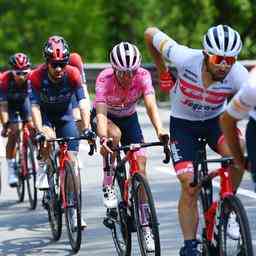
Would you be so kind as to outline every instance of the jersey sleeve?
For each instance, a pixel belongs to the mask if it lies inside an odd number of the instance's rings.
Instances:
[[[249,78],[250,76],[248,71],[242,64],[238,63],[237,62],[232,70],[231,69],[232,75],[232,80],[231,82],[233,86],[233,92],[234,94],[239,91],[239,89],[243,87],[246,83],[245,83]]]
[[[141,80],[142,90],[143,96],[149,95],[150,94],[154,94],[154,89],[152,84],[152,80],[150,72],[146,70],[143,70],[142,73]]]
[[[40,105],[40,95],[39,97],[40,91],[40,87],[41,81],[40,83],[41,75],[40,69],[35,69],[37,70],[33,70],[29,75],[28,80],[28,85],[30,89],[29,92],[29,96],[31,104],[36,104]]]
[[[7,88],[8,84],[5,76],[3,74],[0,81],[0,102],[4,102],[7,101]]]
[[[83,85],[81,76],[79,71],[78,68],[74,67],[72,67],[68,69],[68,75],[71,82],[71,84],[74,90],[76,98],[78,102],[83,99],[85,99],[85,95]]]
[[[245,82],[243,86],[233,98],[227,107],[227,112],[233,117],[237,119],[241,119],[247,117],[249,111],[253,109],[256,105],[256,78],[251,78]]]
[[[165,59],[173,64],[178,68],[183,66],[187,61],[188,58],[193,54],[195,50],[182,45],[177,43],[177,42],[161,31],[158,31],[153,37],[153,44],[156,49],[160,52]]]
[[[95,100],[96,103],[106,103],[106,79],[104,75],[104,71],[102,71],[98,76],[96,80],[96,84],[95,91],[96,91]]]

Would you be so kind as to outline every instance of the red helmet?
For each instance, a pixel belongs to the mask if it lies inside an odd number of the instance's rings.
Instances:
[[[21,70],[27,69],[31,67],[31,64],[29,59],[27,55],[23,53],[17,53],[13,55],[9,58],[9,64],[10,64],[12,69]]]
[[[70,53],[69,51],[69,47],[67,43],[63,37],[57,36],[50,36],[44,46],[43,50],[44,56],[47,62],[68,62]]]

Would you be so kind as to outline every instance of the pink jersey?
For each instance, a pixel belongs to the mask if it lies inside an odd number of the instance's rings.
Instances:
[[[143,68],[139,68],[131,84],[128,88],[123,88],[119,85],[115,76],[112,68],[107,68],[100,73],[97,78],[96,83],[96,96],[94,102],[94,108],[97,103],[104,103],[107,105],[107,109],[108,113],[118,117],[131,116],[136,110],[136,105],[139,99],[145,96],[150,94],[154,94],[154,89],[152,85],[152,80],[149,71]]]

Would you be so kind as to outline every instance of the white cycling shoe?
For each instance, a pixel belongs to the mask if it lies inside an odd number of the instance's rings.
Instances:
[[[234,213],[230,213],[227,226],[227,234],[230,238],[234,240],[238,240],[240,237],[240,230],[239,225],[236,219],[236,215]]]
[[[49,189],[49,187],[47,175],[45,171],[39,171],[39,169],[36,175],[36,188],[38,188],[40,190],[45,190]]]
[[[74,209],[72,209],[71,216],[71,225],[72,231],[75,231],[77,228],[77,211]],[[87,227],[87,224],[81,216],[81,228],[82,230]]]
[[[145,243],[147,252],[154,252],[155,250],[155,244],[153,235],[151,229],[147,227],[146,227],[142,229],[144,230],[143,231]]]
[[[107,185],[103,187],[103,203],[106,208],[116,208],[117,206],[117,199],[116,197],[115,190],[112,186],[108,185]]]

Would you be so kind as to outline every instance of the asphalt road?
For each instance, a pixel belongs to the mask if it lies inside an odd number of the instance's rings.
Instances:
[[[17,197],[15,189],[8,188],[6,177],[6,164],[3,156],[1,159],[1,168],[3,175],[3,189],[0,198],[0,255],[6,255],[10,256],[17,255],[21,256],[26,255],[33,255],[37,256],[42,255],[72,255],[68,241],[65,226],[64,226],[62,238],[57,242],[52,241],[46,212],[42,207],[40,198],[37,209],[34,211],[29,210],[29,204],[27,200],[23,203],[17,203]],[[76,255],[103,256],[109,256],[116,255],[110,231],[101,223],[105,214],[105,210],[102,204],[101,182],[102,178],[101,167],[102,169],[102,161],[99,155],[95,154],[92,158],[87,155],[87,147],[84,143],[81,148],[80,157],[83,163],[82,179],[83,185],[83,215],[89,227],[83,233],[82,246],[80,252]],[[182,236],[178,223],[177,208],[177,204],[179,196],[179,186],[171,165],[164,165],[162,162],[162,153],[160,148],[148,149],[148,164],[147,168],[148,172],[150,185],[154,196],[160,227],[160,233],[162,252],[162,256],[173,255],[178,255],[179,248],[182,246]],[[255,205],[256,199],[256,195],[252,190],[252,186],[249,175],[246,174],[238,194],[244,204],[248,215],[251,227],[254,248],[256,249],[256,209]],[[144,109],[140,107],[138,111],[146,141],[151,141],[156,139],[154,132],[145,113]],[[168,110],[163,108],[160,113],[166,127],[168,129],[169,117]],[[133,255],[139,255],[137,237],[133,234]],[[210,156],[214,153],[209,151]],[[3,142],[0,147],[3,148]]]

